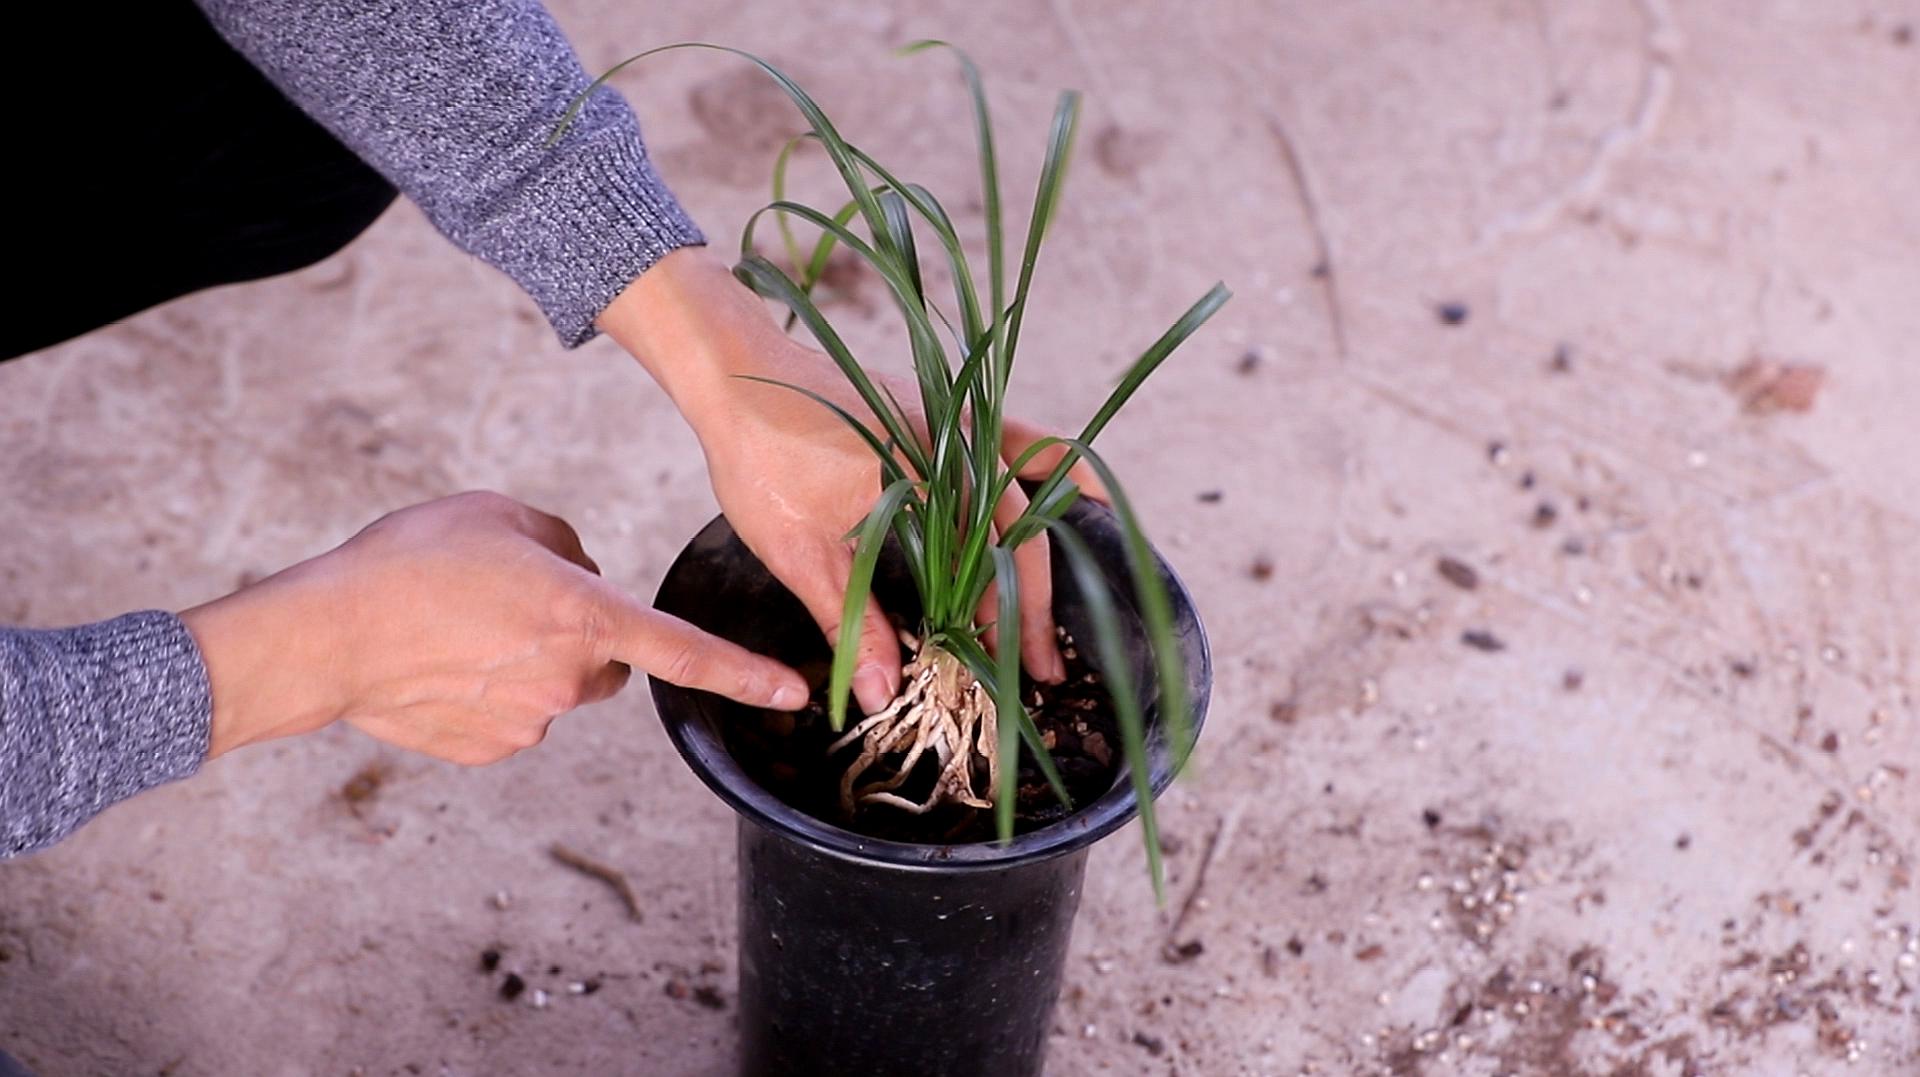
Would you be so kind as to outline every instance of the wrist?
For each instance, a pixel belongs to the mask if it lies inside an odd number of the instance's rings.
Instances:
[[[698,432],[711,419],[724,420],[728,401],[737,388],[737,376],[768,372],[760,360],[792,345],[758,296],[735,279],[725,264],[707,249],[695,247],[672,251],[639,277],[605,309],[596,323],[642,364]]]
[[[212,704],[209,759],[246,744],[316,730],[336,718],[339,711],[327,704],[321,674],[326,668],[326,650],[315,637],[329,621],[325,610],[313,608],[297,583],[298,568],[178,614],[199,647],[207,672]]]

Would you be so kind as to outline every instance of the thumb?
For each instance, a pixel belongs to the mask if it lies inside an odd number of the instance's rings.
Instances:
[[[679,618],[645,606],[610,584],[601,590],[605,601],[596,642],[599,660],[621,662],[676,685],[711,692],[748,705],[790,711],[804,708],[810,695],[805,680],[790,667],[704,631]]]
[[[874,714],[888,706],[899,690],[902,663],[895,631],[876,599],[869,595],[862,610],[860,635],[852,685],[854,697],[864,714]],[[833,546],[813,561],[812,570],[794,578],[781,577],[817,621],[831,647],[838,645],[852,558],[844,547]]]

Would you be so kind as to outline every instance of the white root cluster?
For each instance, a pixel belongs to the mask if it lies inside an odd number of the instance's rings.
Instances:
[[[999,773],[996,710],[990,695],[963,663],[937,646],[925,646],[903,633],[903,641],[916,653],[903,672],[903,690],[884,710],[861,721],[829,747],[830,754],[859,741],[861,752],[844,773],[841,782],[841,808],[850,817],[861,803],[886,804],[920,815],[948,802],[981,809],[990,808]],[[927,799],[916,803],[896,793],[930,750],[941,768]],[[890,772],[877,780],[859,784],[867,770],[877,767]],[[984,786],[976,784],[975,753],[985,761]],[[887,763],[888,758],[903,753],[897,764]]]

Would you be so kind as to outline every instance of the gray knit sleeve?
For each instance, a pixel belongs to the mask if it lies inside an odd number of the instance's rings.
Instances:
[[[0,859],[52,845],[108,806],[144,790],[194,773],[208,752],[211,723],[210,685],[198,645],[174,614],[149,610],[86,626],[54,630],[0,628]]]
[[[538,0],[198,0],[218,31],[296,103],[415,202],[450,240],[509,275],[537,302],[568,347],[593,337],[593,321],[621,290],[667,252],[705,240],[652,168],[633,114],[618,93],[602,88],[562,140],[546,145],[570,102],[591,83],[567,41]]]

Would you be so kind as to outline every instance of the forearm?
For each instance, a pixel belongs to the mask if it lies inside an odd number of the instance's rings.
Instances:
[[[86,626],[55,630],[0,628],[0,859],[51,845],[113,803],[152,787],[193,774],[207,754],[211,712],[207,675],[194,639],[173,614],[149,611]]]
[[[772,374],[757,364],[787,342],[759,297],[737,281],[719,257],[705,249],[686,249],[669,254],[616,298],[599,317],[597,326],[633,355],[673,400],[677,408],[698,429],[710,418],[724,422],[726,406],[740,388],[731,378]]]
[[[623,100],[609,88],[597,92],[560,140],[551,140],[568,105],[591,83],[566,39],[537,0],[420,0],[398,5],[355,0],[198,0],[218,31],[289,97],[415,202],[458,245],[509,275],[539,304],[568,345],[591,337],[593,320],[621,290],[668,252],[705,241],[651,166],[635,119]]]

